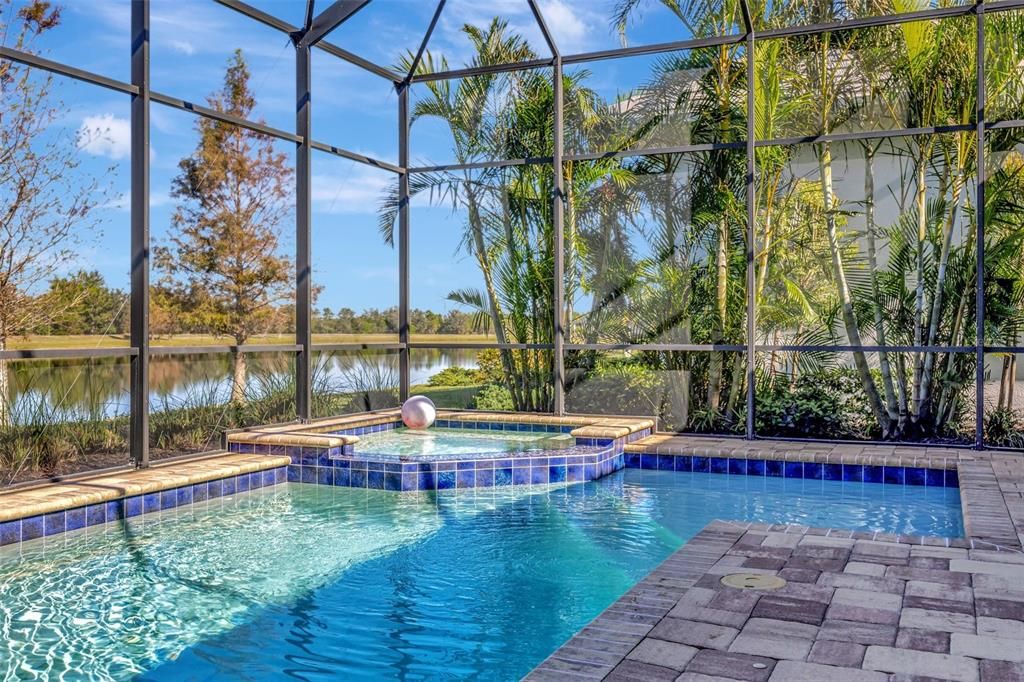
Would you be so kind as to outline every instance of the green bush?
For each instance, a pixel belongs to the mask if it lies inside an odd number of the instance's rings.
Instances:
[[[855,372],[849,369],[829,369],[799,375],[793,382],[782,376],[773,377],[758,386],[755,418],[758,435],[784,437],[816,437],[834,439],[864,439],[881,437],[862,390],[860,382]]]
[[[462,367],[453,366],[448,367],[433,375],[428,380],[427,385],[432,387],[449,386],[453,387],[458,386],[473,386],[482,384],[487,382],[483,374],[480,370]]]
[[[475,407],[480,410],[495,411],[510,411],[514,409],[514,406],[511,394],[506,387],[496,384],[489,384],[482,389],[475,397]]]
[[[1024,448],[1024,421],[1019,414],[1011,409],[999,408],[986,414],[984,426],[984,435],[986,444],[997,447]]]

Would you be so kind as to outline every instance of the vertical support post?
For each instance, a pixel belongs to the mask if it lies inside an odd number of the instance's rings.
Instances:
[[[312,365],[312,351],[311,202],[311,53],[309,47],[296,46],[296,134],[303,139],[297,146],[296,173],[296,323],[296,345],[300,346],[296,359],[296,412],[299,419],[305,421],[311,418],[312,389],[311,385]]]
[[[746,382],[747,388],[745,438],[752,439],[756,436],[754,424],[755,397],[755,368],[756,358],[755,347],[756,325],[755,257],[756,235],[756,203],[755,94],[754,84],[755,74],[755,38],[753,28],[749,26],[746,44],[747,56],[747,90],[746,177],[747,259],[746,282],[747,293],[746,357]]]
[[[564,215],[566,195],[564,184],[563,161],[564,134],[563,127],[564,109],[563,98],[563,64],[561,54],[556,54],[554,58],[553,84],[554,121],[552,162],[554,175],[553,217],[554,243],[553,303],[554,319],[553,339],[554,381],[554,412],[558,415],[565,415],[565,364],[564,351],[566,316],[572,313],[565,310],[565,272]]]
[[[131,9],[132,38],[131,49],[131,81],[139,90],[131,99],[131,220],[130,327],[130,344],[138,353],[131,358],[130,383],[130,423],[129,446],[132,459],[137,467],[144,468],[149,466],[149,286],[150,247],[149,194],[150,179],[149,172],[150,141],[149,132],[150,72],[149,0],[132,0]]]
[[[409,85],[407,81],[398,86],[398,107],[399,165],[402,170],[399,176],[399,227],[398,236],[399,276],[399,339],[401,346],[399,353],[400,375],[400,398],[403,402],[409,397],[410,387],[409,312],[410,308],[409,285],[409,228],[410,224],[409,151]]]
[[[985,247],[984,241],[985,187],[987,176],[985,149],[985,110],[986,106],[984,5],[982,0],[978,0],[975,7],[976,12],[976,146],[977,181],[976,186],[976,284],[976,380],[975,449],[984,448],[984,378],[985,373],[984,360],[984,335],[985,303],[984,299]]]

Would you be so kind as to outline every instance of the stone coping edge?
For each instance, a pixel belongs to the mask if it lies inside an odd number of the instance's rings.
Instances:
[[[259,426],[228,434],[227,443],[248,443],[272,445],[294,445],[327,448],[340,447],[360,442],[357,435],[331,433],[338,430],[345,430],[390,423],[400,420],[400,410],[396,410],[342,416],[314,422],[297,424]],[[452,421],[572,426],[576,427],[570,433],[573,437],[596,439],[618,439],[646,429],[654,429],[655,419],[640,417],[592,417],[564,416],[511,412],[493,412],[442,410],[437,412],[437,419]]]
[[[220,454],[199,459],[110,474],[4,493],[0,493],[0,522],[4,522],[67,510],[181,487],[290,465],[290,459],[284,456],[241,454]]]

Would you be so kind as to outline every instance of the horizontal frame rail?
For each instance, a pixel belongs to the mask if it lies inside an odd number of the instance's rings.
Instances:
[[[217,354],[238,353],[261,353],[284,352],[297,353],[303,348],[299,345],[295,344],[244,344],[240,345],[225,345],[221,346],[211,345],[185,346],[150,346],[150,356]]]
[[[586,343],[582,344],[566,343],[564,349],[569,350],[620,351],[618,350],[681,352],[741,352],[747,349],[746,345],[736,344],[626,344],[604,343]]]
[[[139,348],[126,346],[127,347],[70,348],[48,349],[19,349],[0,351],[0,360],[34,360],[57,359],[90,359],[115,357],[128,358],[139,355]]]
[[[44,58],[34,54],[6,47],[0,46],[0,58],[5,59],[50,72],[127,94],[135,95],[139,93],[139,89],[136,85],[110,78],[101,75]]]
[[[319,352],[342,351],[376,350],[393,351],[399,351],[405,349],[406,345],[400,342],[383,342],[379,343],[337,343],[321,344],[313,343],[310,348],[312,353]]]
[[[440,342],[436,343],[432,342],[428,343],[411,342],[406,345],[410,349],[419,350],[442,349],[481,349],[516,350],[554,350],[554,344],[527,344],[505,343],[506,344],[488,342],[484,343],[477,343],[455,342],[450,343]]]

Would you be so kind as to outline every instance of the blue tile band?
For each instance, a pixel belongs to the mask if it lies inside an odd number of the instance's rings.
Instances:
[[[10,545],[139,516],[150,513],[183,506],[217,497],[225,496],[287,482],[289,466],[283,466],[274,468],[135,496],[0,523],[0,546]]]
[[[625,467],[649,470],[666,470],[687,472],[776,477],[853,482],[862,482],[941,487],[960,487],[956,469],[936,469],[916,467],[828,463],[773,460],[645,453],[625,453]]]

